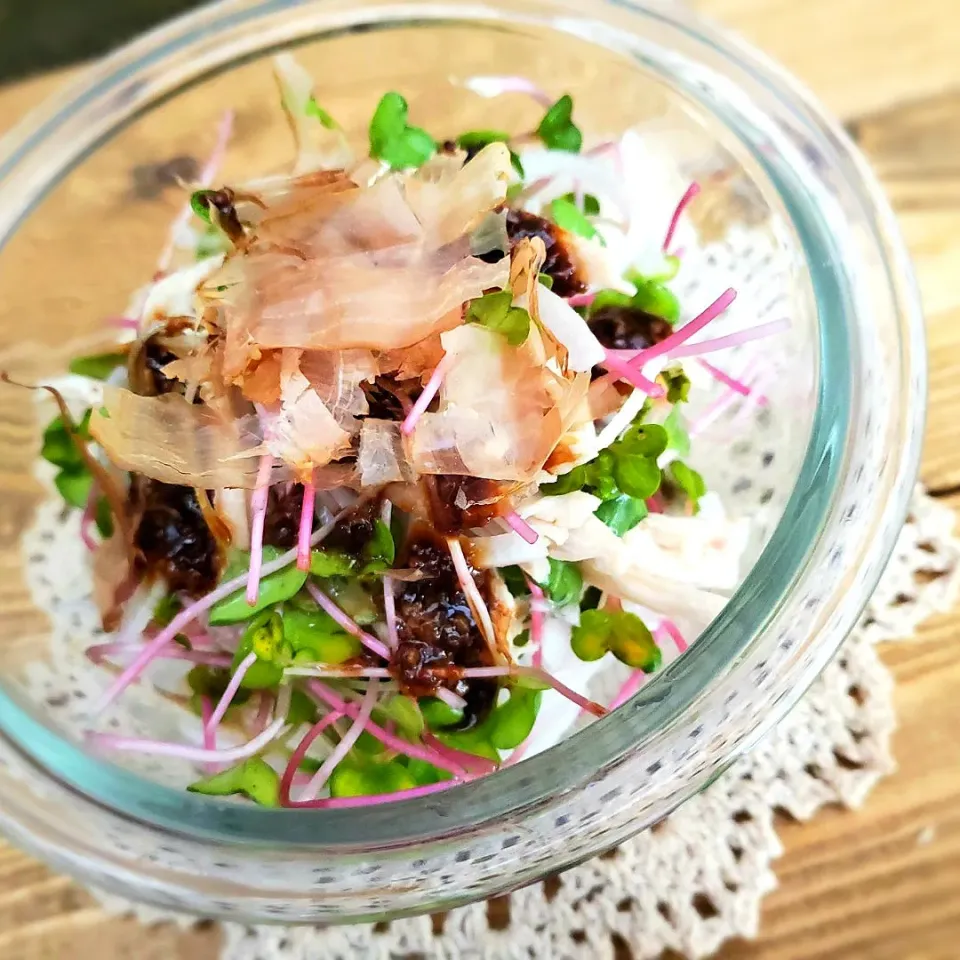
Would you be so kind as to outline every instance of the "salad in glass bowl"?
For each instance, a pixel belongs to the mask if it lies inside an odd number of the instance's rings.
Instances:
[[[60,409],[43,434],[43,468],[67,503],[79,510],[105,636],[86,651],[113,678],[95,713],[104,717],[132,686],[150,680],[191,719],[182,742],[122,736],[94,723],[86,738],[99,751],[178,757],[194,770],[186,789],[276,807],[358,807],[441,791],[537,753],[629,699],[650,675],[693,644],[739,581],[751,521],[731,518],[687,459],[699,428],[684,413],[691,392],[714,380],[724,388],[703,418],[734,402],[763,405],[762,391],[722,370],[722,350],[782,331],[785,319],[718,335],[704,329],[733,303],[735,289],[715,290],[706,303],[681,306],[671,286],[684,252],[677,238],[697,183],[665,205],[639,173],[648,159],[637,133],[585,149],[570,95],[555,98],[517,77],[471,77],[467,85],[483,96],[522,92],[543,103],[538,127],[516,137],[494,129],[429,132],[417,126],[401,93],[385,92],[371,116],[367,152],[358,153],[292,56],[275,60],[280,96],[297,148],[290,172],[241,183],[221,183],[217,169],[230,146],[231,114],[224,116],[216,150],[189,194],[152,279],[104,331],[99,352],[75,358],[69,376],[42,386]]]

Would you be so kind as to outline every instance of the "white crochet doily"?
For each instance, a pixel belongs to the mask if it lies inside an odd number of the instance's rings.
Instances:
[[[692,958],[708,956],[729,938],[756,936],[762,898],[777,885],[771,862],[782,852],[774,826],[775,812],[782,810],[799,820],[807,820],[828,803],[859,807],[877,780],[894,769],[889,744],[895,720],[891,699],[893,681],[879,659],[875,644],[910,637],[921,620],[951,606],[960,576],[960,542],[953,536],[954,513],[918,490],[893,558],[857,629],[794,711],[748,755],[709,788],[668,819],[607,854],[556,877],[501,898],[451,911],[441,918],[424,917],[345,927],[251,927],[224,923],[222,960],[392,960],[412,956],[458,960],[553,960],[587,956],[603,960],[628,956],[645,960],[670,949]],[[135,913],[144,923],[173,922],[188,927],[194,919],[141,908],[116,898],[97,894],[107,911],[118,914]]]

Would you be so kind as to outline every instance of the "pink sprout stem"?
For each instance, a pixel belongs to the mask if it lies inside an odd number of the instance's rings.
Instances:
[[[310,538],[313,528],[316,487],[312,479],[303,485],[303,498],[299,529],[297,565],[300,570],[309,570],[311,561],[311,553]]]
[[[187,650],[171,642],[169,647],[159,653],[157,659],[179,660],[197,664],[218,667],[229,666],[233,658],[228,654],[205,650]],[[93,645],[86,650],[87,657],[94,663],[99,665],[105,657],[130,653],[136,653],[144,648],[139,644],[112,642]]]
[[[109,317],[105,322],[109,325],[117,327],[121,329],[135,330],[139,329],[139,322],[137,319],[126,317]]]
[[[520,76],[496,76],[476,76],[468,78],[464,83],[467,88],[479,95],[486,98],[491,98],[510,93],[518,93],[530,96],[546,109],[553,104],[553,99],[543,90],[527,79]]]
[[[672,216],[662,247],[664,253],[668,253],[671,245],[681,216],[687,206],[701,191],[700,183],[694,182],[686,190],[678,204]]]
[[[661,639],[660,634],[667,636],[673,641],[677,650],[678,654],[682,654],[688,649],[688,645],[677,626],[672,620],[664,618],[659,625],[656,631],[658,643]]]
[[[643,375],[639,370],[639,365],[635,366],[628,362],[619,358],[612,350],[606,350],[604,360],[600,365],[612,373],[615,377],[626,381],[652,398],[658,399],[666,395],[663,387]]]
[[[510,528],[529,544],[533,544],[537,542],[539,538],[538,533],[515,511],[510,511],[503,517]]]
[[[455,358],[453,354],[445,354],[434,370],[426,385],[402,423],[400,432],[405,436],[410,436],[413,432],[417,423],[428,407],[438,392],[447,373],[454,362]]]
[[[275,701],[273,696],[268,691],[261,691],[258,710],[254,719],[253,730],[254,735],[259,734],[268,725]]]
[[[261,734],[245,744],[232,748],[212,750],[164,741],[123,737],[112,734],[89,731],[86,735],[87,740],[93,744],[111,750],[177,757],[191,762],[202,763],[230,763],[255,755],[276,738],[285,725],[285,718],[281,717],[276,720]]]
[[[374,680],[369,686],[362,700],[359,711],[352,725],[303,791],[301,801],[315,799],[317,794],[325,785],[335,769],[351,750],[365,729],[378,698],[379,684]]]
[[[251,607],[257,603],[262,575],[262,556],[264,529],[269,496],[269,480],[273,465],[273,457],[266,453],[260,460],[256,481],[256,486],[251,499],[252,514],[250,551],[251,557],[247,580],[246,595],[247,602]]]
[[[218,586],[205,596],[187,606],[143,648],[135,660],[117,677],[101,699],[94,712],[99,714],[122,693],[129,685],[135,681],[149,664],[171,641],[200,615],[208,610],[221,600],[244,588],[247,581],[247,574],[242,574]],[[344,516],[357,507],[356,503],[346,507],[312,535],[310,545],[315,546],[324,540]],[[267,576],[290,565],[296,559],[297,549],[293,548],[262,567],[262,575]]]
[[[443,743],[433,734],[426,731],[423,735],[423,743],[448,760],[463,767],[470,775],[485,775],[493,772],[497,769],[498,765],[495,761],[459,750]]]
[[[334,723],[346,715],[341,711],[332,711],[315,723],[303,738],[293,752],[281,778],[280,789],[280,801],[283,806],[290,806],[294,805],[290,797],[290,791],[300,766],[313,742],[327,729]]]
[[[465,678],[490,678],[504,676],[525,676],[546,684],[586,711],[598,717],[604,716],[607,711],[603,706],[581,695],[541,668],[517,666],[507,666],[503,667],[491,667],[469,668],[463,669],[459,674]]]
[[[444,687],[439,687],[433,695],[452,709],[457,710],[462,710],[466,708],[467,702],[461,697],[453,691]]]
[[[729,288],[700,314],[681,328],[655,345],[638,352],[630,362],[631,366],[639,369],[654,358],[671,354],[675,348],[687,341],[713,320],[724,312],[736,298],[736,291]]]
[[[715,379],[737,393],[743,396],[749,396],[751,392],[750,387],[738,380],[732,377],[711,363],[701,358],[698,363]]]
[[[450,780],[384,794],[361,796],[332,798],[302,801],[291,801],[286,805],[292,808],[311,809],[333,809],[358,808],[419,798],[447,790],[457,785],[457,781]]]
[[[251,652],[240,662],[215,709],[207,726],[211,731],[215,731],[233,700],[242,683],[244,676],[257,660],[257,653]]]
[[[576,294],[570,297],[566,298],[566,302],[572,307],[589,306],[593,303],[596,297],[596,292],[588,292],[586,293]]]
[[[734,333],[700,342],[684,344],[670,351],[671,358],[679,359],[686,357],[696,356],[738,346],[742,344],[775,335],[789,329],[791,323],[785,318],[765,323]]]
[[[464,779],[467,772],[462,766],[447,759],[436,751],[423,748],[408,742],[390,733],[371,720],[365,727],[370,734],[380,740],[389,748],[400,754],[423,760],[452,773],[459,778]],[[311,692],[330,706],[348,716],[355,718],[359,711],[358,705],[346,701],[327,685],[317,680],[307,680],[306,685]]]
[[[340,626],[347,632],[359,639],[361,643],[373,652],[384,659],[389,660],[391,655],[390,650],[377,638],[363,630],[360,626],[336,605],[333,600],[313,583],[308,583],[307,588],[309,593],[322,609]]]
[[[531,603],[531,615],[530,636],[533,647],[532,663],[535,668],[542,668],[543,662],[544,605],[545,601],[545,593],[532,577],[527,576],[527,581],[534,602]]]

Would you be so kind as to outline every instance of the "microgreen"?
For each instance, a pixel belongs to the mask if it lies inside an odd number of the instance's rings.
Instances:
[[[602,521],[619,537],[635,527],[648,516],[648,510],[645,500],[625,494],[621,494],[613,499],[606,501],[599,506],[594,514]]]
[[[437,143],[424,129],[408,124],[408,104],[405,98],[396,92],[387,92],[381,99],[370,122],[369,135],[371,156],[388,164],[392,169],[399,170],[421,167],[437,150]]]
[[[707,491],[706,485],[701,475],[680,460],[670,463],[669,470],[670,478],[687,496],[692,506],[694,514],[699,513],[699,500]]]
[[[297,663],[320,663],[334,665],[342,663],[359,655],[362,651],[362,644],[356,637],[343,631],[323,610],[310,611],[288,606],[283,610],[283,635],[293,652],[293,660]]]
[[[664,382],[666,389],[666,398],[668,403],[675,404],[688,401],[691,382],[680,366],[673,366],[663,370],[660,375],[660,379]]]
[[[304,586],[308,572],[299,570],[296,566],[289,566],[261,579],[257,601],[253,606],[247,603],[245,590],[241,589],[215,604],[210,610],[209,621],[212,626],[243,622],[263,610],[290,599]],[[227,581],[241,575],[249,569],[250,553],[236,552],[229,559],[221,580]],[[263,563],[271,563],[284,552],[277,547],[265,546],[263,550]]]
[[[213,224],[210,206],[210,199],[212,195],[212,191],[208,190],[199,190],[192,193],[190,199],[190,205],[193,212],[196,216],[208,224]]]
[[[542,692],[517,687],[510,689],[509,699],[497,706],[490,717],[489,741],[497,750],[511,750],[516,748],[530,735],[539,710]]]
[[[464,715],[463,710],[453,708],[439,699],[431,698],[422,698],[418,703],[426,726],[432,731],[439,731],[444,729],[458,726],[463,720]]]
[[[212,796],[225,796],[241,794],[261,806],[274,808],[279,806],[280,778],[276,771],[260,757],[254,757],[226,770],[195,782],[186,788],[190,792]]]
[[[512,565],[498,569],[499,573],[511,595],[515,597],[521,597],[529,595],[530,591],[524,572],[519,566]]]
[[[161,627],[167,626],[182,609],[182,604],[178,597],[174,594],[168,594],[157,602],[153,614],[153,620],[155,624]]]
[[[350,576],[354,574],[356,564],[354,559],[341,551],[329,549],[315,549],[311,552],[310,573],[315,576],[325,578],[336,576]]]
[[[113,352],[76,358],[69,363],[69,372],[78,375],[99,380],[105,380],[118,367],[126,363],[126,354]]]
[[[562,150],[578,154],[582,146],[582,133],[572,120],[573,100],[569,94],[565,94],[548,108],[536,131],[541,140],[549,149]]]
[[[331,775],[329,783],[331,797],[347,797],[370,796],[396,792],[415,788],[419,783],[402,762],[397,759],[385,763],[371,762],[364,764],[357,763],[357,754],[356,750],[351,753],[351,760],[340,762]]]
[[[583,585],[583,581],[578,566],[572,562],[562,561],[549,558],[549,575],[547,581],[540,584],[548,598],[559,607],[578,602]]]
[[[541,487],[540,492],[545,495],[560,495],[583,489],[604,501],[594,514],[620,537],[647,516],[645,500],[654,494],[663,479],[656,460],[668,445],[668,432],[662,425],[642,423],[647,411],[645,407],[617,441],[599,453],[595,459],[586,464],[578,466],[552,483]]]
[[[364,545],[362,553],[365,563],[361,571],[361,576],[366,577],[378,576],[391,567],[395,561],[396,549],[394,538],[389,526],[378,519],[374,522],[372,538]]]
[[[272,689],[278,686],[283,676],[283,662],[288,662],[292,654],[289,645],[285,645],[283,625],[280,615],[273,611],[264,611],[253,619],[243,633],[233,659],[232,672],[252,653],[256,654],[258,660],[248,668],[241,682],[241,687],[248,690],[259,689]]]
[[[85,507],[89,498],[93,483],[93,478],[62,418],[58,416],[48,425],[43,434],[41,452],[41,457],[60,469],[54,477],[54,483],[61,496],[68,505],[80,509]],[[76,429],[78,437],[83,440],[90,440],[89,426],[91,411],[87,410]]]
[[[550,274],[540,273],[538,276],[538,282],[548,289],[552,290],[554,283],[554,279]]]
[[[109,502],[105,496],[101,495],[97,500],[95,507],[94,516],[95,523],[99,533],[104,540],[108,539],[113,535],[114,529],[114,524],[113,517]]]
[[[668,437],[668,448],[674,450],[682,457],[689,455],[690,449],[690,438],[684,417],[679,406],[675,405],[666,418],[663,425]]]
[[[631,667],[649,672],[654,671],[660,664],[662,655],[650,631],[637,615],[624,611],[591,609],[581,612],[580,624],[573,630],[571,641],[572,651],[582,660],[594,662],[610,651],[617,659]]]
[[[519,346],[525,342],[529,333],[531,321],[530,315],[526,309],[512,306],[513,294],[508,289],[489,293],[471,301],[467,309],[466,322],[477,323],[503,335],[511,346]]]
[[[550,205],[551,217],[558,227],[567,231],[589,239],[598,236],[596,229],[574,202],[564,197],[554,198]]]
[[[198,261],[207,259],[213,256],[224,254],[230,250],[231,245],[225,233],[212,223],[207,225],[203,232],[200,236],[195,249],[195,256]]]
[[[304,111],[307,116],[315,118],[327,129],[334,130],[340,127],[330,114],[319,105],[314,95],[311,94],[307,101]]]

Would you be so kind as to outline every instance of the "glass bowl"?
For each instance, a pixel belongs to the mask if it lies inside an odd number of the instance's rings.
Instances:
[[[442,794],[357,810],[271,811],[173,790],[170,770],[85,749],[81,724],[99,678],[69,647],[72,634],[94,629],[74,519],[65,518],[35,476],[37,406],[13,387],[2,391],[4,620],[0,706],[0,826],[14,842],[88,883],[163,907],[249,921],[340,922],[443,909],[515,887],[586,858],[656,821],[713,780],[791,707],[855,623],[893,547],[916,473],[922,428],[925,369],[922,324],[910,269],[889,209],[852,145],[795,84],[768,61],[673,2],[543,0],[421,3],[365,0],[230,0],[173,22],[107,58],[31,116],[0,142],[0,316],[4,367],[23,380],[63,372],[67,344],[95,335],[149,277],[183,194],[170,184],[211,148],[223,109],[235,108],[237,127],[222,178],[228,181],[282,163],[290,152],[268,67],[268,54],[292,45],[313,75],[329,109],[361,140],[375,101],[387,88],[404,91],[417,122],[436,132],[491,126],[520,131],[535,123],[539,108],[519,93],[485,100],[463,84],[470,75],[522,75],[555,95],[571,92],[589,146],[635,128],[681,188],[694,177],[706,187],[684,236],[683,301],[692,311],[731,285],[741,294],[722,330],[784,316],[791,320],[788,334],[730,352],[728,363],[757,374],[766,402],[725,408],[697,438],[698,464],[733,512],[753,518],[748,572],[726,607],[695,644],[620,709],[538,756]],[[145,695],[125,721],[148,732],[167,722]]]

